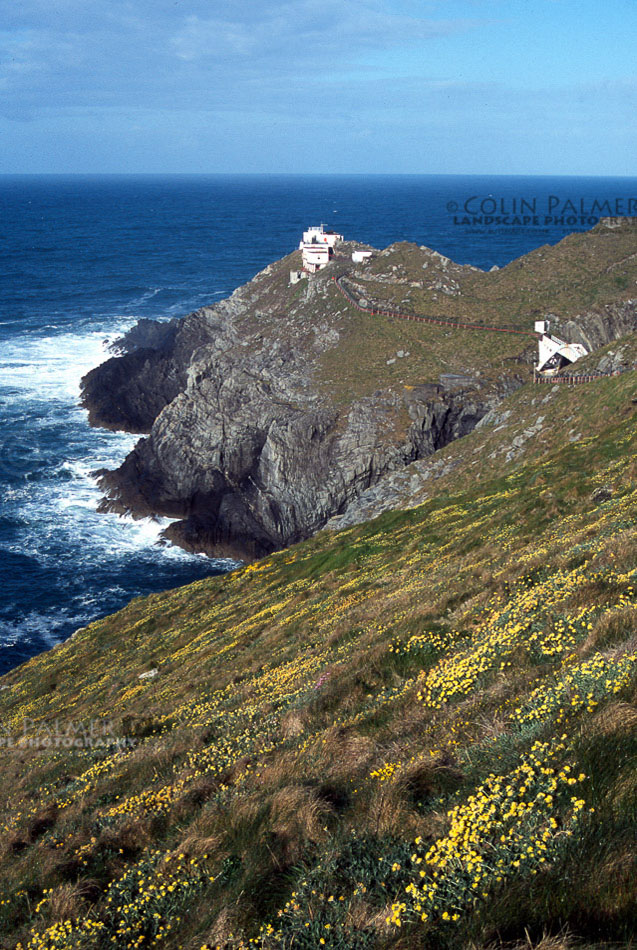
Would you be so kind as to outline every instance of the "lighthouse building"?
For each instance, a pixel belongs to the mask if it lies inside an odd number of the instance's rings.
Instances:
[[[298,248],[302,251],[303,268],[308,272],[314,273],[327,265],[337,244],[343,241],[343,235],[331,230],[325,230],[324,224],[313,226],[304,231]]]

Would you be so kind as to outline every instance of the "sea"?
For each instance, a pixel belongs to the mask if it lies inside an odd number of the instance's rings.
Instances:
[[[141,317],[166,320],[219,301],[269,263],[296,248],[303,229],[318,223],[378,248],[403,239],[433,248],[450,258],[485,269],[500,266],[542,244],[554,244],[570,232],[590,228],[599,217],[637,214],[637,179],[426,176],[3,176],[0,186],[0,674],[68,637],[74,630],[125,605],[133,598],[234,569],[237,563],[191,554],[161,542],[165,520],[137,520],[96,512],[101,497],[94,472],[119,465],[138,437],[89,427],[79,400],[81,376],[110,356],[109,346]]]

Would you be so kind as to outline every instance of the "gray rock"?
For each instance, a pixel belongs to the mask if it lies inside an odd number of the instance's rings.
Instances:
[[[608,500],[613,496],[614,492],[612,486],[604,485],[594,490],[591,497],[595,503],[601,503]]]
[[[226,300],[183,319],[174,335],[173,349],[161,349],[162,365],[173,371],[176,394],[168,401],[164,373],[158,373],[154,389],[150,370],[128,364],[125,356],[94,371],[85,391],[88,405],[97,393],[105,399],[98,417],[107,416],[108,403],[98,384],[101,378],[118,413],[151,422],[150,431],[115,472],[103,473],[101,483],[107,495],[101,509],[171,517],[165,536],[188,549],[232,557],[260,556],[308,537],[389,473],[397,471],[467,433],[497,401],[522,382],[513,376],[489,384],[475,377],[446,375],[439,384],[425,383],[401,391],[381,390],[337,408],[313,380],[317,360],[339,343],[339,318],[321,299],[330,276],[315,275],[308,298],[269,298],[277,274],[267,279],[262,273]],[[407,417],[407,429],[395,427],[395,419]]]
[[[611,343],[623,336],[637,330],[637,300],[631,299],[623,302],[607,305],[599,312],[585,312],[570,320],[565,321],[553,314],[548,315],[551,323],[551,332],[568,341],[584,345],[589,352]]]

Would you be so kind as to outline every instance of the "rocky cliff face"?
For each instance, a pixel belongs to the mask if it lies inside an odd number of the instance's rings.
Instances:
[[[112,392],[115,371],[129,381],[116,405],[119,412],[133,406],[132,418],[148,420],[153,406],[161,407],[147,439],[142,440],[118,471],[103,476],[110,508],[144,514],[159,513],[180,519],[168,529],[169,538],[189,548],[242,556],[257,556],[310,535],[386,472],[422,456],[467,433],[504,392],[516,384],[515,378],[503,379],[495,387],[470,377],[444,377],[439,384],[423,383],[398,392],[386,390],[359,399],[346,407],[337,407],[311,382],[322,347],[337,345],[325,328],[309,349],[302,305],[295,320],[270,319],[266,334],[252,317],[252,295],[265,278],[261,277],[212,310],[203,310],[183,322],[193,345],[186,370],[183,349],[171,360],[169,351],[136,351],[108,362],[102,370]],[[186,372],[184,389],[171,400],[168,384],[177,386],[180,372]],[[96,369],[90,379],[91,393],[101,370]],[[248,318],[254,325],[241,325]]]
[[[101,427],[132,432],[148,433],[159,413],[185,388],[189,363],[197,346],[205,342],[213,329],[194,315],[187,321],[172,320],[167,323],[145,320],[141,321],[113,347],[116,355],[87,374],[82,381],[82,400],[89,412],[89,423]]]
[[[584,312],[575,319],[564,319],[548,314],[549,319],[553,318],[551,325],[551,331],[573,343],[581,343],[590,353],[634,331],[635,327],[635,315],[637,311],[637,299],[630,299],[625,301],[607,304],[600,312]]]
[[[448,393],[440,386],[422,386],[401,407],[397,397],[361,400],[342,415],[329,407],[303,400],[291,385],[268,383],[246,371],[222,371],[192,384],[159,416],[149,438],[141,442],[118,471],[103,478],[113,507],[143,513],[157,512],[182,519],[168,529],[168,537],[185,546],[223,554],[256,556],[307,537],[387,472],[424,455],[469,432],[495,400],[478,389]],[[384,438],[383,429],[394,414],[406,408],[411,422],[405,437],[392,443]]]
[[[471,431],[483,416],[529,376],[534,340],[522,336],[505,340],[458,331],[406,328],[396,321],[375,322],[352,309],[337,292],[332,277],[352,268],[349,245],[325,271],[291,288],[288,283],[289,269],[298,266],[296,253],[266,269],[224,301],[167,325],[138,327],[121,345],[119,354],[91,372],[84,380],[83,399],[93,423],[147,434],[117,471],[102,474],[106,508],[143,515],[160,514],[176,519],[166,533],[172,541],[194,550],[244,557],[256,557],[309,536],[389,472],[395,472]],[[612,312],[596,310],[579,321],[567,313],[561,317],[562,330],[589,343],[637,327],[635,301],[609,302]],[[431,361],[434,338],[440,357]],[[532,314],[519,322],[529,328]]]

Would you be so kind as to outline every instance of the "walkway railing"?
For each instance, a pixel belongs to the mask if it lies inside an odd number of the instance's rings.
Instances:
[[[342,285],[343,277],[333,277],[334,281],[339,290],[348,301],[361,312],[398,319],[424,323],[454,329],[462,329],[504,333],[528,336],[538,339],[540,335],[532,331],[523,330],[507,327],[498,327],[481,324],[474,324],[448,320],[442,318],[419,315],[391,309],[383,309],[377,306],[371,307],[361,305],[351,292]]]
[[[627,366],[614,370],[605,373],[601,372],[589,373],[567,374],[562,376],[554,376],[550,377],[540,375],[534,372],[533,382],[539,384],[544,384],[559,383],[571,385],[575,385],[583,383],[593,382],[601,379],[620,375],[628,371],[633,371],[636,367]]]
[[[440,318],[418,315],[391,309],[383,309],[376,306],[372,307],[362,305],[344,285],[342,276],[332,278],[338,289],[348,302],[362,312],[392,318],[418,322],[454,329],[463,329],[514,334],[532,337],[537,340],[541,335],[533,331],[528,331],[505,327],[497,327],[488,325],[464,323],[446,320]],[[631,371],[637,368],[637,364],[604,373],[567,374],[560,376],[541,376],[534,368],[533,382],[538,384],[542,383],[549,384],[558,383],[573,385],[591,382],[611,376],[617,376],[627,371]]]

